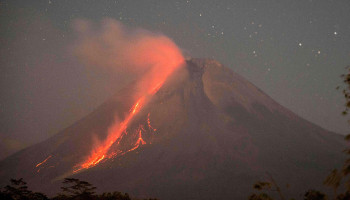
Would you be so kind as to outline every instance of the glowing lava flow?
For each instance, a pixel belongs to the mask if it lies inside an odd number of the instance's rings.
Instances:
[[[143,145],[147,143],[144,141],[142,137],[142,132],[140,128],[139,130],[139,134],[138,139],[136,143],[136,144],[140,145],[141,143]]]
[[[108,151],[113,144],[121,137],[122,133],[126,130],[128,125],[134,116],[134,115],[138,113],[143,106],[144,106],[146,97],[151,94],[148,94],[139,98],[132,108],[128,116],[119,124],[118,123],[119,126],[112,127],[112,134],[109,134],[104,144],[99,146],[92,154],[89,158],[76,169],[72,172],[77,172],[83,169],[87,169],[99,163],[105,158]],[[141,129],[139,137],[138,142],[140,141],[143,145],[146,142],[142,139],[141,134]],[[156,91],[152,91],[151,95],[152,94],[156,93]],[[139,145],[135,148],[134,146],[133,150],[137,148]],[[159,90],[159,87],[156,87],[157,90]]]
[[[156,130],[158,129],[156,129],[151,126],[150,117],[150,113],[148,113],[147,120],[147,122],[149,129],[153,131],[154,133]]]
[[[138,139],[135,144],[135,145],[132,149],[128,150],[128,152],[132,151],[136,149],[142,145],[146,144],[146,142],[144,141],[142,137],[142,133],[141,128],[137,131],[139,132]]]
[[[36,165],[36,168],[45,163],[45,161],[46,163],[48,159],[49,160],[52,156],[51,155],[49,156],[44,160]]]
[[[154,94],[160,89],[167,79],[175,70],[183,65],[185,61],[178,47],[168,38],[164,36],[147,35],[130,41],[126,37],[127,41],[122,47],[129,50],[119,55],[120,57],[132,66],[137,66],[141,69],[149,68],[147,72],[142,76],[136,84],[136,89],[134,95],[139,98],[134,103],[129,112],[121,122],[112,124],[112,125],[108,130],[108,136],[103,142],[95,147],[87,158],[87,159],[75,166],[73,172],[77,172],[81,170],[90,168],[96,165],[105,159],[110,158],[112,153],[108,151],[115,142],[118,145],[124,135],[126,130],[133,119],[142,109]],[[141,130],[139,130],[139,137],[134,147],[129,150],[130,152],[146,142],[142,138]],[[150,123],[148,118],[148,124],[150,128]],[[122,154],[129,151],[123,151]]]
[[[77,172],[83,169],[87,169],[93,166],[94,166],[100,162],[105,158],[107,153],[109,149],[120,137],[125,130],[126,130],[127,126],[135,114],[137,114],[142,106],[143,106],[145,98],[145,97],[146,96],[142,97],[136,102],[131,111],[124,121],[121,122],[119,127],[112,127],[112,130],[113,134],[109,134],[109,135],[105,141],[105,144],[99,146],[85,162],[80,165],[78,169],[77,169],[72,172]]]
[[[96,148],[92,153],[88,159],[81,164],[77,166],[73,172],[75,173],[83,169],[87,169],[92,167],[101,162],[105,158],[110,156],[107,156],[108,151],[113,144],[119,139],[120,139],[124,131],[126,131],[128,125],[133,118],[142,108],[145,104],[147,99],[154,95],[160,88],[165,81],[167,75],[163,80],[159,81],[155,86],[151,88],[147,94],[139,98],[136,102],[132,108],[130,112],[123,121],[119,124],[114,125],[109,131],[110,133],[104,143]],[[137,148],[142,144],[145,144],[145,142],[142,138],[140,129],[138,141],[135,143],[139,145],[128,151],[131,151]],[[149,120],[148,118],[149,126],[150,124]]]

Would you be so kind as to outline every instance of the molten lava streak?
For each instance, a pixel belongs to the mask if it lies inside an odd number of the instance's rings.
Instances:
[[[142,145],[146,144],[147,143],[143,140],[142,136],[142,132],[141,127],[138,131],[139,135],[138,133],[138,139],[135,144],[135,145],[132,149],[128,150],[129,151],[127,152],[132,151],[136,149]]]
[[[137,141],[137,142],[140,146],[141,143],[143,145],[147,143],[143,140],[142,135],[142,133],[140,129],[139,132],[139,137]]]
[[[132,110],[126,118],[120,123],[118,127],[113,127],[112,128],[112,134],[109,134],[106,140],[105,139],[105,143],[97,147],[91,155],[85,162],[81,164],[79,168],[73,171],[75,172],[79,171],[83,169],[87,169],[93,166],[94,166],[100,162],[105,158],[108,151],[113,144],[119,139],[122,134],[127,128],[127,126],[130,122],[134,115],[138,113],[140,109],[143,105],[145,97],[141,97],[134,105]],[[114,131],[113,129],[117,128]]]
[[[109,130],[108,136],[104,142],[100,145],[95,148],[87,159],[83,162],[75,167],[74,173],[79,171],[83,169],[87,169],[92,167],[99,163],[106,158],[110,158],[112,155],[107,155],[110,148],[114,143],[120,140],[134,116],[140,112],[150,98],[159,90],[166,80],[175,69],[183,65],[184,60],[182,56],[177,55],[169,60],[172,60],[171,62],[166,62],[167,58],[162,58],[157,69],[161,70],[156,71],[157,67],[155,67],[154,73],[147,75],[140,81],[140,85],[147,85],[146,88],[143,88],[145,92],[141,95],[133,105],[130,111],[122,122],[113,125]],[[142,138],[142,133],[140,128],[139,133],[138,139],[134,146],[129,150],[125,152],[128,152],[137,149],[140,145],[147,144]],[[150,128],[151,128],[149,119],[148,115],[148,124]]]
[[[45,161],[46,163],[48,159],[49,160],[52,156],[51,155],[49,156],[44,160],[36,165],[36,168],[45,163]]]
[[[158,129],[156,129],[151,126],[150,117],[150,113],[148,113],[147,120],[147,122],[149,129],[153,131],[154,133],[156,130]]]

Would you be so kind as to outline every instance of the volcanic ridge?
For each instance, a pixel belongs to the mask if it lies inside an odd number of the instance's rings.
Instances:
[[[340,152],[346,147],[343,138],[339,135],[325,130],[301,118],[277,103],[255,86],[217,61],[208,59],[188,59],[183,67],[179,68],[161,85],[152,89],[147,97],[139,97],[139,101],[134,101],[133,91],[137,90],[136,84],[131,84],[113,96],[87,116],[45,141],[22,150],[8,157],[0,162],[0,186],[6,185],[10,178],[24,178],[32,189],[50,194],[56,194],[63,178],[73,177],[88,181],[94,185],[101,191],[123,191],[139,197],[156,197],[160,199],[244,199],[253,192],[252,185],[257,181],[266,179],[268,174],[274,177],[286,194],[298,195],[311,188],[322,188],[322,182],[331,169],[340,166],[344,158]],[[120,131],[111,139],[110,133]],[[101,151],[102,144],[106,148]],[[125,123],[129,116],[133,116]]]

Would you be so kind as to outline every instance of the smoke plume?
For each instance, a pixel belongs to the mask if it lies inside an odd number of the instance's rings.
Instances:
[[[142,77],[139,82],[139,91],[143,91],[151,86],[156,84],[161,79],[170,75],[184,60],[181,51],[171,39],[159,33],[154,33],[143,29],[129,28],[118,21],[111,19],[106,19],[97,25],[85,20],[76,20],[73,24],[74,28],[78,34],[78,40],[73,49],[78,58],[87,65],[97,67],[101,70],[105,70],[112,71],[117,76],[127,76],[135,78]]]
[[[118,21],[110,19],[106,19],[98,26],[94,25],[88,21],[80,20],[75,21],[74,27],[78,34],[79,38],[73,49],[75,54],[79,57],[81,61],[90,66],[95,66],[102,70],[110,70],[118,76],[131,76],[136,78],[136,91],[133,92],[133,106],[129,108],[130,112],[125,115],[123,119],[118,119],[109,127],[107,138],[103,141],[97,141],[90,154],[84,161],[78,164],[74,172],[89,168],[94,166],[111,155],[117,152],[110,152],[110,148],[114,143],[118,143],[125,133],[125,131],[135,115],[139,113],[149,100],[159,89],[174,70],[184,65],[184,59],[180,50],[170,38],[158,33],[154,33],[141,29],[131,29],[124,26]],[[142,138],[140,129],[138,140],[131,145],[130,152],[140,146],[140,140],[143,144],[147,144]]]

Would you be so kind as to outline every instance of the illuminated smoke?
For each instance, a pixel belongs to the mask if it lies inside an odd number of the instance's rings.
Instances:
[[[183,65],[184,59],[180,50],[170,38],[158,33],[154,33],[141,29],[129,29],[123,26],[120,22],[110,19],[105,19],[100,27],[96,29],[90,22],[82,20],[75,21],[74,25],[79,37],[78,43],[74,45],[74,52],[86,65],[97,66],[102,70],[109,70],[119,74],[130,75],[137,77],[136,90],[133,95],[133,105],[130,109],[130,112],[120,121],[115,123],[109,128],[107,138],[103,141],[96,145],[87,158],[76,166],[75,172],[92,167],[99,163],[104,159],[111,157],[111,155],[107,155],[109,150],[112,145],[119,142],[123,134],[127,134],[126,130],[135,115],[139,113],[149,100],[161,87],[172,72]],[[142,137],[141,128],[138,132],[138,139],[128,151],[136,149],[141,145],[147,144]],[[148,115],[148,127],[153,129],[150,124]]]

